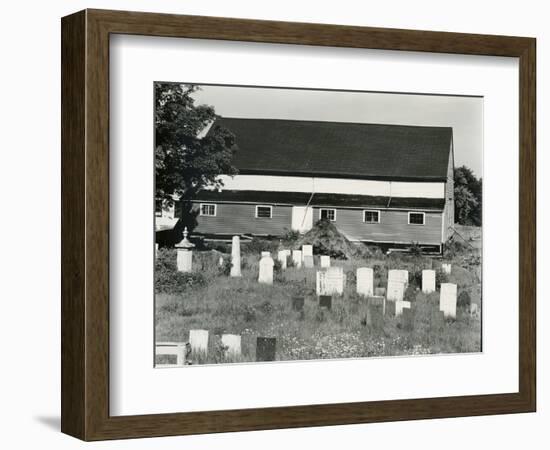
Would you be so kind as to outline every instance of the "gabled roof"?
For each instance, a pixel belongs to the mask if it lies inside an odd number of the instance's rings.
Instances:
[[[318,193],[313,194],[300,192],[249,191],[229,190],[216,191],[212,190],[202,190],[195,197],[193,201],[239,203],[247,203],[281,205],[309,205],[313,207],[325,207],[395,209],[443,210],[445,205],[445,198],[411,198],[379,196]]]
[[[213,126],[222,126],[235,133],[238,150],[235,155],[234,164],[241,174],[260,174],[318,176],[389,180],[442,181],[446,179],[452,140],[452,127],[411,126],[269,119],[249,119],[219,117]]]

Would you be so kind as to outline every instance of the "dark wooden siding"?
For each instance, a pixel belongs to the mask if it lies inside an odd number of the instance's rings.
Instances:
[[[255,218],[256,204],[217,203],[217,212],[215,217],[207,216],[197,216],[198,225],[195,231],[199,233],[208,234],[221,234],[225,235],[244,234],[267,235],[282,235],[286,229],[291,229],[291,222],[292,206],[272,206],[272,218]],[[199,209],[199,203],[196,203],[194,208]]]
[[[454,153],[453,148],[451,145],[447,174],[447,180],[445,186],[445,211],[443,233],[443,242],[446,242],[452,233],[452,229],[451,229],[454,225]]]
[[[353,240],[387,242],[404,243],[417,242],[421,244],[434,244],[438,245],[441,243],[442,217],[442,212],[431,212],[425,211],[425,225],[408,225],[408,211],[404,210],[380,210],[380,223],[376,224],[363,223],[363,209],[337,209],[336,220],[334,224],[348,239]],[[314,221],[318,220],[319,216],[319,208],[314,208]]]

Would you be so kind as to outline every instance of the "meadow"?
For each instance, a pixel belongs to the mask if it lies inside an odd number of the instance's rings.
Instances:
[[[258,283],[258,265],[261,251],[271,251],[274,258],[281,242],[257,239],[241,245],[242,259],[242,278],[230,278],[230,245],[218,244],[213,248],[193,251],[193,273],[179,273],[176,268],[176,251],[172,249],[159,249],[156,261],[155,329],[157,342],[165,341],[186,342],[191,329],[207,329],[210,333],[208,354],[191,355],[192,364],[256,361],[255,344],[257,336],[277,338],[276,360],[298,360],[475,352],[481,351],[481,315],[470,316],[470,304],[475,303],[481,312],[481,276],[479,228],[462,229],[466,240],[452,242],[441,259],[424,255],[420,252],[383,254],[380,250],[365,247],[347,259],[332,259],[332,266],[343,266],[346,277],[344,295],[333,297],[332,309],[319,308],[315,288],[315,276],[320,264],[316,255],[314,269],[289,267],[284,271],[276,263],[273,286]],[[411,301],[414,316],[412,331],[403,326],[403,318],[385,314],[383,330],[377,330],[367,324],[368,299],[356,293],[355,272],[358,267],[374,268],[374,287],[386,287],[388,269],[405,269],[409,270],[409,284],[404,300]],[[439,308],[439,291],[429,294],[421,293],[421,273],[423,269],[436,269],[437,289],[442,281],[458,285],[458,303],[456,320],[437,320],[436,313]],[[225,333],[242,335],[242,355],[228,359],[219,337]],[[294,311],[291,299],[296,296],[305,297],[304,311]],[[441,262],[451,262],[452,274],[445,274],[441,269]],[[285,248],[291,248],[292,242],[285,242]]]

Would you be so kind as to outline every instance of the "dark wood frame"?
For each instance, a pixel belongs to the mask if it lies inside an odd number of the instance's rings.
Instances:
[[[85,440],[93,440],[206,433],[466,416],[536,411],[536,404],[536,228],[535,63],[536,41],[532,38],[281,22],[99,10],[86,10],[62,18],[62,386],[62,431]],[[518,57],[520,77],[520,137],[519,142],[520,174],[519,231],[520,249],[519,268],[519,393],[282,407],[255,409],[111,417],[109,413],[109,37],[113,33],[325,46]]]

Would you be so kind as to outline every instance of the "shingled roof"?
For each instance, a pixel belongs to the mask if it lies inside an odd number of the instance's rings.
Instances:
[[[433,181],[446,180],[452,140],[452,127],[413,126],[271,119],[252,119],[219,117],[213,127],[222,126],[235,133],[238,149],[233,162],[241,174],[261,174],[317,176],[389,180],[412,180]]]

